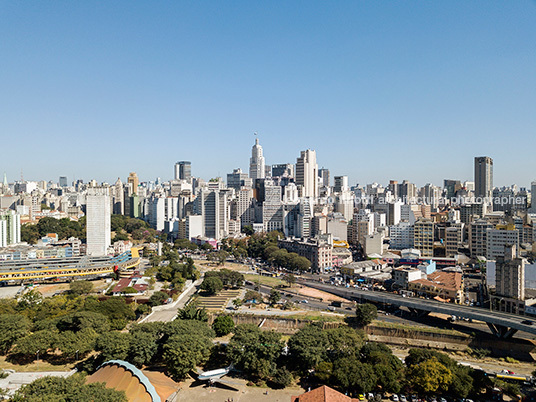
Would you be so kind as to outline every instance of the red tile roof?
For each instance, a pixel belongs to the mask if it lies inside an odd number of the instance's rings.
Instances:
[[[305,393],[299,396],[295,396],[291,397],[291,402],[356,402],[359,400],[347,396],[327,386],[322,386],[311,391]]]

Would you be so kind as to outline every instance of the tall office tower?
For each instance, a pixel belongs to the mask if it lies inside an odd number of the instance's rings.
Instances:
[[[210,190],[201,188],[194,202],[194,212],[198,215],[203,215],[203,230],[204,236],[218,240],[219,240],[228,235],[228,227],[230,216],[230,206],[227,190]]]
[[[301,156],[297,158],[296,171],[296,184],[302,187],[302,197],[309,197],[318,198],[318,166],[316,160],[316,152],[312,150],[301,151]]]
[[[120,179],[121,178],[118,178],[114,185],[113,192],[114,192],[113,197],[113,213],[115,214],[124,215],[125,213],[125,207],[124,196],[123,185]]]
[[[20,243],[21,241],[21,231],[20,214],[8,209],[9,210],[0,210],[0,247],[7,247],[8,245]]]
[[[227,188],[234,188],[237,192],[242,187],[247,187],[252,188],[252,179],[249,178],[247,173],[243,172],[240,168],[233,170],[233,173],[227,174]]]
[[[322,168],[318,170],[318,174],[322,186],[329,187],[330,185],[330,174],[329,170],[325,168]]]
[[[443,188],[445,191],[445,197],[450,200],[451,198],[455,197],[456,192],[462,188],[462,186],[461,181],[458,180],[444,179],[444,184]]]
[[[348,176],[335,176],[334,179],[334,186],[333,191],[336,193],[340,193],[349,191],[348,180]]]
[[[424,218],[420,218],[414,225],[414,248],[415,248],[421,251],[421,257],[433,257],[434,226],[434,224],[432,220]]]
[[[68,186],[67,181],[67,177],[65,176],[60,176],[59,179],[59,186],[62,187],[66,187]]]
[[[191,179],[191,162],[189,161],[180,161],[175,164],[174,176],[175,180],[185,180],[190,181]]]
[[[272,177],[294,177],[294,165],[292,164],[286,163],[284,164],[278,164],[272,165]]]
[[[255,139],[255,144],[252,148],[252,155],[250,159],[250,163],[249,176],[254,182],[256,179],[260,179],[265,177],[265,159],[263,156],[263,150],[261,145],[260,147],[258,138]]]
[[[283,222],[282,193],[282,187],[271,182],[266,182],[264,189],[264,201],[262,204],[262,213],[263,231],[268,232],[275,230],[283,230]]]
[[[130,191],[130,196],[134,194],[137,194],[137,192],[139,184],[139,180],[137,174],[134,172],[130,172],[127,181],[128,185],[129,183]]]
[[[109,188],[102,186],[88,188],[86,199],[86,213],[87,221],[86,225],[87,243],[87,255],[92,256],[103,256],[107,255],[107,250],[111,243],[111,217]]]
[[[536,213],[536,181],[533,181],[531,184],[531,205],[528,211],[530,213]]]
[[[492,158],[488,157],[475,157],[474,162],[474,169],[475,191],[475,197],[484,197],[491,198],[493,189],[493,162]]]
[[[397,199],[399,195],[398,188],[398,181],[394,180],[390,180],[389,184],[387,188],[391,193],[394,200],[396,200]]]
[[[249,225],[252,225],[255,221],[255,214],[253,206],[253,189],[244,187],[236,191],[234,200],[232,206],[231,219],[235,220],[240,221],[242,227]]]
[[[405,198],[405,203],[412,203],[415,199],[416,195],[416,188],[415,184],[410,182],[406,180],[404,180],[398,187],[399,194],[398,195],[404,200]]]
[[[523,258],[517,258],[517,250],[515,245],[506,245],[501,256],[498,257],[496,263],[496,295],[517,299],[520,300],[524,300],[525,294],[525,266]]]
[[[463,246],[463,242],[464,224],[460,222],[458,223],[454,223],[449,227],[446,228],[445,233],[445,241],[446,257],[451,258],[458,254],[458,249]]]

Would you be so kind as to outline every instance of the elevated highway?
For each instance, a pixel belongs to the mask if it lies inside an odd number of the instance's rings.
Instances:
[[[376,303],[404,306],[416,313],[427,314],[431,312],[444,314],[486,322],[493,334],[498,337],[507,339],[512,337],[517,331],[521,331],[536,335],[536,319],[533,325],[528,323],[533,321],[528,317],[487,310],[482,308],[472,307],[456,304],[439,302],[434,300],[406,297],[386,292],[368,291],[352,288],[339,287],[310,280],[300,279],[298,282],[303,285],[320,290],[358,302],[369,301]]]
[[[29,280],[41,280],[59,278],[66,278],[97,276],[116,272],[120,273],[138,266],[140,261],[139,255],[137,249],[133,249],[115,257],[83,257],[39,260],[11,261],[3,262],[0,266],[0,282],[23,282]]]

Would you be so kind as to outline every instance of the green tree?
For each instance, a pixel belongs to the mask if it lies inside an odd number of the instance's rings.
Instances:
[[[19,299],[18,306],[20,310],[36,308],[43,300],[43,297],[40,292],[35,289],[32,289],[28,291]]]
[[[281,300],[281,293],[274,289],[271,289],[271,291],[269,297],[269,302],[272,306]]]
[[[372,391],[376,384],[377,378],[373,367],[369,364],[360,362],[355,356],[340,359],[334,362],[334,368],[333,375],[335,379],[344,389],[351,390],[360,393],[364,393]]]
[[[212,328],[215,332],[217,336],[224,336],[232,332],[235,326],[234,322],[231,316],[227,315],[220,315],[213,321]]]
[[[287,284],[290,288],[291,287],[296,283],[296,277],[292,274],[286,274],[283,279]]]
[[[131,333],[129,350],[127,358],[129,362],[140,368],[144,365],[148,365],[156,354],[158,350],[158,334],[147,332],[137,331],[132,334]]]
[[[116,331],[109,332],[103,333],[96,339],[96,350],[101,352],[102,361],[114,360],[112,359],[125,360],[130,348],[130,341],[131,335],[128,333],[123,333]]]
[[[57,341],[57,334],[51,331],[43,330],[31,334],[17,341],[15,348],[15,352],[26,356],[30,356],[35,355],[39,350],[39,355],[42,356],[46,354],[49,349],[56,345]]]
[[[238,368],[242,369],[253,377],[263,379],[269,379],[275,374],[277,367],[276,361],[281,355],[283,344],[281,341],[281,335],[272,331],[261,331],[256,325],[248,324],[243,324],[236,327],[233,336],[230,341],[227,348],[227,356],[229,360],[234,362]]]
[[[313,368],[323,361],[329,361],[327,352],[329,343],[327,334],[320,325],[309,325],[291,336],[288,342],[289,353],[291,357],[291,360],[298,370],[305,374],[308,370]]]
[[[246,225],[242,227],[242,233],[247,234],[245,235],[250,236],[254,234],[255,233],[253,228],[252,225]]]
[[[93,290],[93,283],[89,281],[80,280],[78,281],[74,281],[70,282],[69,286],[71,294],[79,295],[88,294],[92,292]]]
[[[157,291],[150,296],[149,300],[149,304],[154,307],[155,306],[162,305],[169,297],[170,296],[166,293],[161,291]]]
[[[23,338],[29,334],[31,323],[25,316],[12,314],[0,314],[0,350],[2,354],[7,354],[15,342],[19,339]]]
[[[284,388],[289,386],[291,385],[293,381],[293,377],[290,371],[285,367],[281,367],[276,370],[276,371],[273,377],[272,381],[276,387],[280,388]]]
[[[111,328],[120,330],[124,328],[129,321],[134,320],[136,316],[133,310],[126,302],[124,298],[120,297],[112,297],[100,302],[87,302],[85,306],[87,310],[97,312],[107,316],[110,321]]]
[[[89,328],[93,330],[97,333],[103,333],[110,330],[110,323],[107,317],[101,313],[89,311],[79,311],[70,313],[58,319],[56,326],[60,331],[70,331],[77,332]]]
[[[197,302],[193,301],[195,302],[191,302],[182,309],[178,310],[177,317],[183,320],[187,320],[208,321],[208,314],[205,308],[199,308]]]
[[[235,309],[238,309],[243,303],[241,299],[239,298],[235,298],[237,299],[233,299],[232,302]]]
[[[217,293],[223,289],[223,284],[220,278],[216,277],[206,277],[201,284],[200,288],[205,291],[208,295],[212,295]]]
[[[356,321],[359,326],[365,326],[370,324],[373,320],[377,318],[377,309],[375,305],[368,303],[363,304],[358,304],[356,307]]]
[[[171,336],[164,345],[163,359],[169,372],[174,379],[179,381],[185,378],[186,374],[191,370],[207,361],[210,354],[211,349],[213,345],[210,338],[201,336],[197,334],[186,334],[181,336],[175,335]]]
[[[442,392],[446,392],[453,380],[453,376],[451,370],[441,363],[434,357],[409,367],[406,376],[408,382],[416,392],[426,394]]]
[[[72,358],[80,357],[93,350],[94,350],[96,341],[98,336],[97,332],[90,328],[86,328],[76,333],[71,331],[60,332],[56,337],[55,342],[53,346],[61,351],[64,356],[68,356]]]
[[[68,377],[53,377],[49,376],[38,379],[29,384],[18,389],[12,399],[13,402],[52,402],[56,401],[75,402],[89,401],[110,402],[128,402],[124,392],[105,387],[103,383],[86,384],[84,376],[78,373]]]

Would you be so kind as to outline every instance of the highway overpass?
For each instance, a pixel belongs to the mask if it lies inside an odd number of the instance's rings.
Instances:
[[[495,336],[506,339],[512,337],[517,331],[521,331],[536,335],[536,318],[533,325],[522,323],[528,321],[532,322],[530,317],[516,315],[488,310],[481,308],[449,303],[444,303],[433,300],[417,298],[405,297],[393,293],[374,291],[367,291],[353,288],[339,287],[311,280],[298,279],[300,284],[320,290],[325,291],[344,298],[360,302],[369,301],[377,303],[388,304],[407,307],[410,311],[427,313],[431,312],[444,314],[486,322]]]

